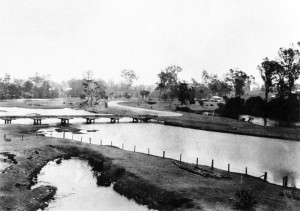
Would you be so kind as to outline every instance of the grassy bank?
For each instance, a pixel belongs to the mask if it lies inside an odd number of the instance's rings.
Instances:
[[[204,130],[245,135],[264,137],[273,138],[283,139],[296,141],[300,141],[300,132],[299,128],[272,127],[266,127],[236,120],[228,118],[216,116],[209,116],[192,113],[181,112],[183,115],[179,117],[159,117],[158,120],[164,121],[168,125],[184,127]],[[176,105],[171,102],[159,102],[153,105],[149,105],[148,103],[144,102],[125,102],[120,104],[134,107],[152,109],[160,110],[175,111]]]
[[[166,210],[232,210],[242,198],[234,194],[239,190],[251,190],[253,198],[256,202],[253,210],[288,210],[286,198],[279,193],[285,190],[291,191],[291,189],[285,188],[265,182],[260,179],[244,175],[233,173],[228,173],[217,169],[214,171],[227,177],[221,178],[206,177],[192,173],[180,168],[170,159],[126,151],[114,147],[94,145],[78,142],[40,136],[35,137],[35,131],[40,127],[25,125],[2,125],[0,129],[1,137],[5,134],[12,141],[4,141],[2,137],[0,141],[1,153],[8,152],[14,155],[14,162],[7,158],[5,162],[9,162],[11,166],[0,173],[0,210],[36,210],[47,205],[47,201],[52,198],[55,193],[55,187],[43,186],[34,190],[29,189],[34,178],[42,167],[49,161],[59,157],[77,156],[88,160],[94,170],[103,172],[98,178],[98,184],[107,186],[114,182],[114,189],[121,194],[153,209]],[[292,206],[296,207],[297,203],[293,201]],[[22,142],[22,135],[25,136]],[[190,166],[192,164],[184,164]]]

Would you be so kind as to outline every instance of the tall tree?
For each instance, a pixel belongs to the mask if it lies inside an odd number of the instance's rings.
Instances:
[[[156,89],[160,91],[160,93],[159,97],[161,97],[162,92],[165,99],[168,97],[169,97],[172,99],[176,98],[178,94],[178,72],[179,74],[182,70],[182,68],[178,66],[172,65],[174,66],[169,66],[164,69],[166,70],[160,71],[162,72],[158,74],[159,80]]]
[[[276,84],[275,85],[277,74],[277,73],[282,71],[283,69],[281,65],[277,62],[275,61],[271,61],[267,58],[266,57],[259,67],[258,68],[260,72],[260,74],[264,82],[265,99],[266,103],[268,99],[268,94],[271,92],[273,92],[273,90]]]
[[[245,93],[245,87],[248,83],[248,87],[250,85],[253,80],[254,82],[254,77],[251,75],[249,76],[244,72],[236,68],[235,70],[231,69],[229,70],[229,74],[228,72],[225,80],[234,88],[235,94],[236,97],[241,96]]]
[[[190,101],[194,100],[195,95],[195,91],[193,87],[189,87],[187,83],[184,80],[183,82],[179,82],[178,87],[178,99],[181,103],[182,105],[187,103],[186,102],[186,101]]]
[[[129,89],[132,85],[134,80],[137,80],[138,78],[135,72],[134,71],[129,69],[130,70],[124,69],[121,73],[121,77],[123,77],[123,79],[124,79],[127,90],[129,90]]]
[[[287,84],[289,96],[290,94],[291,96],[292,90],[294,87],[295,81],[299,78],[300,74],[300,53],[298,49],[294,49],[293,47],[289,48],[280,48],[278,53],[279,57],[279,62],[284,69],[285,71],[285,75],[287,80]]]

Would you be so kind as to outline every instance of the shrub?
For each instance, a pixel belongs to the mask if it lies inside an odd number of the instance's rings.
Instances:
[[[244,104],[245,100],[239,97],[234,97],[236,98],[229,98],[227,102],[224,109],[224,116],[230,118],[239,119],[239,115],[243,113],[244,111]]]
[[[246,100],[245,107],[245,113],[250,115],[257,116],[264,116],[265,106],[265,101],[260,97],[250,97],[250,98]]]
[[[255,199],[254,200],[253,191],[251,190],[247,190],[243,189],[241,190],[237,190],[235,194],[235,203],[234,205],[236,209],[240,209],[244,210],[251,209],[253,207],[255,203],[257,203]]]

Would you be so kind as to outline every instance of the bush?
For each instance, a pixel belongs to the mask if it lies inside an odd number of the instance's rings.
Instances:
[[[185,107],[176,107],[176,111],[190,112],[191,112],[191,109],[187,107],[183,106]]]
[[[225,104],[221,103],[216,104],[218,105],[218,107],[215,111],[215,113],[219,114],[220,116],[224,116],[225,108]]]
[[[250,97],[250,98],[246,100],[245,107],[245,113],[249,115],[258,116],[264,116],[265,112],[265,101],[260,97]]]
[[[254,200],[253,191],[251,190],[247,190],[243,189],[241,190],[237,190],[235,194],[235,204],[234,204],[236,209],[240,209],[245,210],[250,209],[255,205],[253,204],[257,203],[255,199]]]
[[[268,117],[276,119],[278,119],[286,121],[299,121],[300,119],[300,112],[299,107],[300,105],[299,100],[298,100],[296,95],[293,95],[288,98],[289,99],[284,99],[276,98],[271,100],[267,105]]]
[[[232,98],[228,99],[224,109],[224,116],[230,118],[239,119],[239,115],[243,113],[244,113],[244,104],[245,100],[239,97],[234,97],[236,98]]]

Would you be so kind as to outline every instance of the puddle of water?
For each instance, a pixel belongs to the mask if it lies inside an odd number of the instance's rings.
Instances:
[[[115,211],[124,210],[135,210],[140,211],[149,210],[146,206],[139,205],[132,200],[128,200],[127,198],[120,195],[113,190],[113,187],[97,187],[96,180],[91,169],[87,161],[76,158],[73,158],[69,160],[63,160],[59,165],[54,161],[49,162],[41,171],[37,178],[38,183],[31,188],[33,189],[42,185],[49,185],[57,187],[57,192],[55,196],[55,200],[51,201],[46,209],[47,210],[55,211],[68,210],[72,211],[79,210],[111,210]]]

